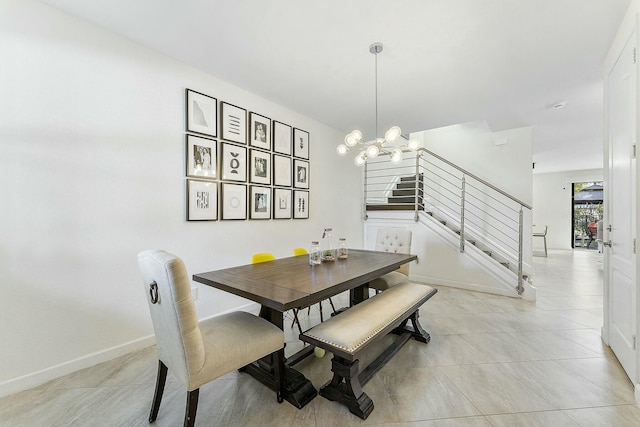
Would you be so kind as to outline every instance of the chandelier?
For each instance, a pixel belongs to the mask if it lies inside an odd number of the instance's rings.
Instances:
[[[402,145],[400,141],[402,139],[406,141],[399,126],[393,126],[385,133],[384,138],[378,138],[378,77],[377,55],[383,51],[383,43],[376,42],[369,46],[369,52],[375,56],[375,126],[376,138],[368,141],[363,141],[363,135],[361,131],[356,129],[352,131],[345,136],[344,143],[337,146],[336,150],[339,155],[344,156],[352,149],[361,151],[356,156],[354,161],[357,166],[362,166],[370,159],[376,158],[381,155],[386,155],[390,157],[391,162],[398,163],[402,160],[404,150],[416,151],[420,145],[418,139],[411,139],[406,142],[406,145]]]

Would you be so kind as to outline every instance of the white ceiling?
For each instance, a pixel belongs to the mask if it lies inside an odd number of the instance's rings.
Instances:
[[[459,123],[486,120],[493,131],[525,126],[533,126],[535,172],[602,168],[603,81],[602,68],[604,58],[631,0],[204,0],[41,0],[270,100],[345,132],[359,127],[368,138],[375,135],[374,56],[368,52],[371,42],[383,42],[384,50],[378,57],[379,134],[395,123],[406,133]],[[557,111],[550,106],[564,100],[567,106]]]

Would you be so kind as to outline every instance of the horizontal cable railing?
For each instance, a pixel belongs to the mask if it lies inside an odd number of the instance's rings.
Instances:
[[[516,289],[520,295],[523,291],[523,210],[532,210],[530,206],[505,191],[434,153],[421,147],[417,152],[405,152],[400,163],[394,164],[385,158],[369,159],[365,165],[365,183],[364,194],[365,210],[401,209],[414,210],[416,222],[424,215],[431,216],[459,236],[460,252],[464,252],[468,243],[474,245],[517,274],[518,282]]]

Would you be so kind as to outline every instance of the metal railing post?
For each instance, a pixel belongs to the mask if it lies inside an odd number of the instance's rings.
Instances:
[[[460,252],[463,253],[465,252],[465,234],[464,230],[465,222],[465,209],[466,179],[463,174],[461,185],[461,197],[460,220]]]
[[[365,221],[368,219],[367,206],[367,184],[368,186],[367,179],[368,174],[367,161],[366,163],[365,161],[363,170],[364,174],[363,185],[363,217]]]
[[[420,155],[417,151],[416,153],[415,170],[415,200],[414,217],[414,221],[417,222],[419,221],[419,163]]]
[[[519,228],[518,251],[518,283],[516,288],[518,295],[522,295],[524,291],[523,282],[523,232],[524,227],[523,222],[523,211],[522,206],[520,206],[519,215]]]

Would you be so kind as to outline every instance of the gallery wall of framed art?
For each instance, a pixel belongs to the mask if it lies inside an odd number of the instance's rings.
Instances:
[[[186,133],[185,137],[186,153],[185,159],[187,207],[186,211],[187,221],[248,220],[294,219],[309,219],[310,133],[302,129],[226,101],[219,101],[216,97],[186,88],[185,93]]]

